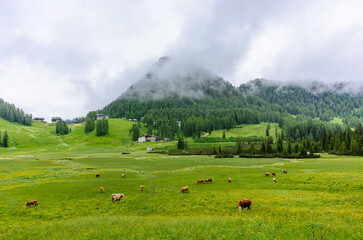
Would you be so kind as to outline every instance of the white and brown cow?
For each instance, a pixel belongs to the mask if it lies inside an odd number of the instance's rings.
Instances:
[[[124,196],[124,194],[122,194],[116,193],[118,194],[113,194],[111,195],[112,199],[113,204],[116,200],[117,201],[119,202]]]
[[[238,208],[240,212],[244,209],[242,208],[248,208],[246,209],[250,210],[250,207],[252,203],[251,200],[247,199],[242,199],[244,200],[240,200],[238,203],[237,209]]]

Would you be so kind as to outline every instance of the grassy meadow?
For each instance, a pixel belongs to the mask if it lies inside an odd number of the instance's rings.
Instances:
[[[131,123],[115,118],[110,125],[110,135],[98,138],[92,134],[84,135],[82,127],[74,127],[70,135],[61,137],[53,135],[51,126],[38,123],[28,128],[18,125],[8,126],[10,136],[19,143],[12,149],[0,149],[0,239],[205,239],[361,239],[363,216],[363,158],[322,154],[320,159],[247,159],[239,158],[217,159],[212,156],[171,156],[147,152],[145,148],[149,146],[173,146],[175,142],[138,144],[125,146],[124,141],[131,142],[129,131]],[[251,210],[239,212],[237,208],[238,199],[252,199]],[[48,138],[48,145],[40,145],[38,138],[33,139],[29,129],[42,136]],[[112,203],[111,193],[122,193],[126,195],[120,202]],[[40,206],[24,208],[25,202],[36,198]],[[264,172],[276,172],[277,184],[272,184],[272,177],[265,177]],[[213,183],[195,184],[199,178],[213,178]],[[189,186],[189,193],[178,193],[182,186]],[[140,184],[146,187],[142,193],[139,188]],[[282,169],[287,169],[288,174],[281,174]],[[104,193],[99,192],[100,186],[104,187]],[[232,183],[227,183],[227,178],[232,178]],[[241,127],[247,132],[248,126]],[[121,179],[123,172],[127,176]],[[272,133],[275,126],[271,125]],[[121,154],[126,151],[131,154]],[[94,176],[100,174],[99,179]]]

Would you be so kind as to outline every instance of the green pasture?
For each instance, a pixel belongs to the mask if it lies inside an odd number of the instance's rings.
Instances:
[[[363,157],[336,156],[324,154],[318,159],[247,159],[237,158],[217,159],[212,156],[171,156],[145,151],[149,147],[159,150],[176,148],[176,142],[132,143],[130,131],[132,123],[122,119],[109,119],[110,134],[98,138],[94,132],[85,135],[83,126],[70,126],[72,132],[65,136],[55,136],[53,124],[35,123],[31,126],[23,126],[0,119],[0,131],[8,130],[10,138],[10,148],[0,148],[0,239],[276,239],[361,239],[363,216]],[[267,123],[256,125],[243,125],[226,132],[226,137],[248,136],[264,136]],[[234,145],[234,143],[197,143],[188,138],[188,147],[197,147]],[[239,199],[252,199],[251,211],[244,210],[240,213],[236,207]],[[111,193],[123,193],[126,197],[118,203],[111,203]],[[212,183],[196,185],[196,180],[209,177],[214,179]],[[39,200],[39,206],[24,208],[25,203],[33,199]],[[272,184],[272,177],[265,177],[264,172],[276,172],[277,184]],[[189,186],[191,192],[183,194],[178,193],[182,186]],[[211,137],[221,137],[224,130],[213,131]],[[276,124],[271,124],[270,136],[274,136]],[[140,192],[139,185],[145,185],[144,191]],[[99,190],[102,185],[105,191],[102,195]],[[285,168],[289,174],[280,173]],[[227,183],[227,178],[232,178],[232,183]],[[121,178],[121,174],[126,174],[126,178]]]
[[[247,124],[239,125],[235,128],[230,129],[229,131],[225,130],[219,130],[214,131],[209,135],[207,136],[214,137],[221,137],[223,136],[223,132],[225,131],[226,138],[233,137],[244,136],[242,137],[262,136],[262,137],[266,136],[266,129],[269,123],[265,123],[263,122],[259,124]],[[275,140],[275,129],[277,126],[278,130],[278,134],[282,130],[279,128],[277,123],[270,123],[270,128],[269,133]]]
[[[0,158],[0,234],[0,239],[192,239],[322,239],[361,239],[363,213],[363,157],[341,157],[326,155],[319,159],[242,159],[237,157],[230,159],[218,159],[207,156],[172,156],[148,153],[144,150],[135,150],[123,155],[118,149],[87,146],[77,151],[75,150],[30,154],[3,154]],[[251,211],[244,210],[240,213],[236,207],[238,200],[246,198],[253,200]],[[111,203],[111,193],[125,193],[125,198],[118,203]],[[37,199],[40,206],[24,209],[24,204],[31,199]],[[196,185],[197,179],[213,177],[213,183]],[[272,184],[272,177],[265,177],[264,172],[276,172],[277,184]],[[183,194],[178,192],[182,186],[189,186],[191,192]],[[102,195],[98,189],[102,186],[106,190]],[[146,186],[142,193],[139,189],[140,185]],[[287,169],[288,174],[281,174],[282,169]],[[227,177],[232,178],[232,183],[227,183]],[[121,178],[122,173],[126,174],[126,178]],[[96,173],[102,176],[96,178]]]

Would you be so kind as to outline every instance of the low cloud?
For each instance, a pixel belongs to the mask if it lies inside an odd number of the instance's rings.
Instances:
[[[311,81],[321,81],[329,86],[336,82],[351,83],[345,88],[354,91],[361,88],[363,71],[361,67],[363,47],[363,16],[360,11],[363,7],[362,1],[312,1],[216,1],[123,1],[68,1],[10,1],[5,0],[0,2],[0,30],[2,34],[0,41],[0,97],[37,116],[51,117],[56,115],[67,118],[85,115],[88,111],[100,108],[116,98],[130,86],[147,73],[160,56],[168,55],[189,66],[199,66],[216,74],[236,85],[258,78],[272,79],[288,83],[292,82],[302,84]]]

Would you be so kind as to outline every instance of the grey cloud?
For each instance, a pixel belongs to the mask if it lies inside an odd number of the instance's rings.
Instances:
[[[312,81],[320,80],[327,84],[338,82],[351,82],[352,90],[361,89],[363,71],[361,67],[363,47],[363,17],[359,10],[363,7],[362,1],[333,1],[327,0],[289,1],[285,0],[269,1],[224,1],[220,0],[190,1],[106,1],[102,3],[95,1],[30,1],[0,1],[0,85],[0,97],[13,102],[20,107],[25,106],[38,115],[54,114],[58,113],[67,117],[77,116],[106,105],[147,73],[158,58],[165,55],[171,56],[178,64],[169,71],[180,76],[189,71],[192,66],[199,66],[237,85],[258,77],[286,82],[303,84]],[[163,75],[160,79],[170,79],[169,72]],[[54,105],[54,102],[64,102],[65,107]],[[16,82],[16,86],[7,84],[10,80]],[[33,94],[31,98],[23,94]],[[177,89],[182,86],[170,86]],[[41,99],[53,99],[45,102]],[[46,88],[42,92],[38,88]],[[51,88],[57,87],[58,92]],[[14,89],[19,89],[19,95]]]

